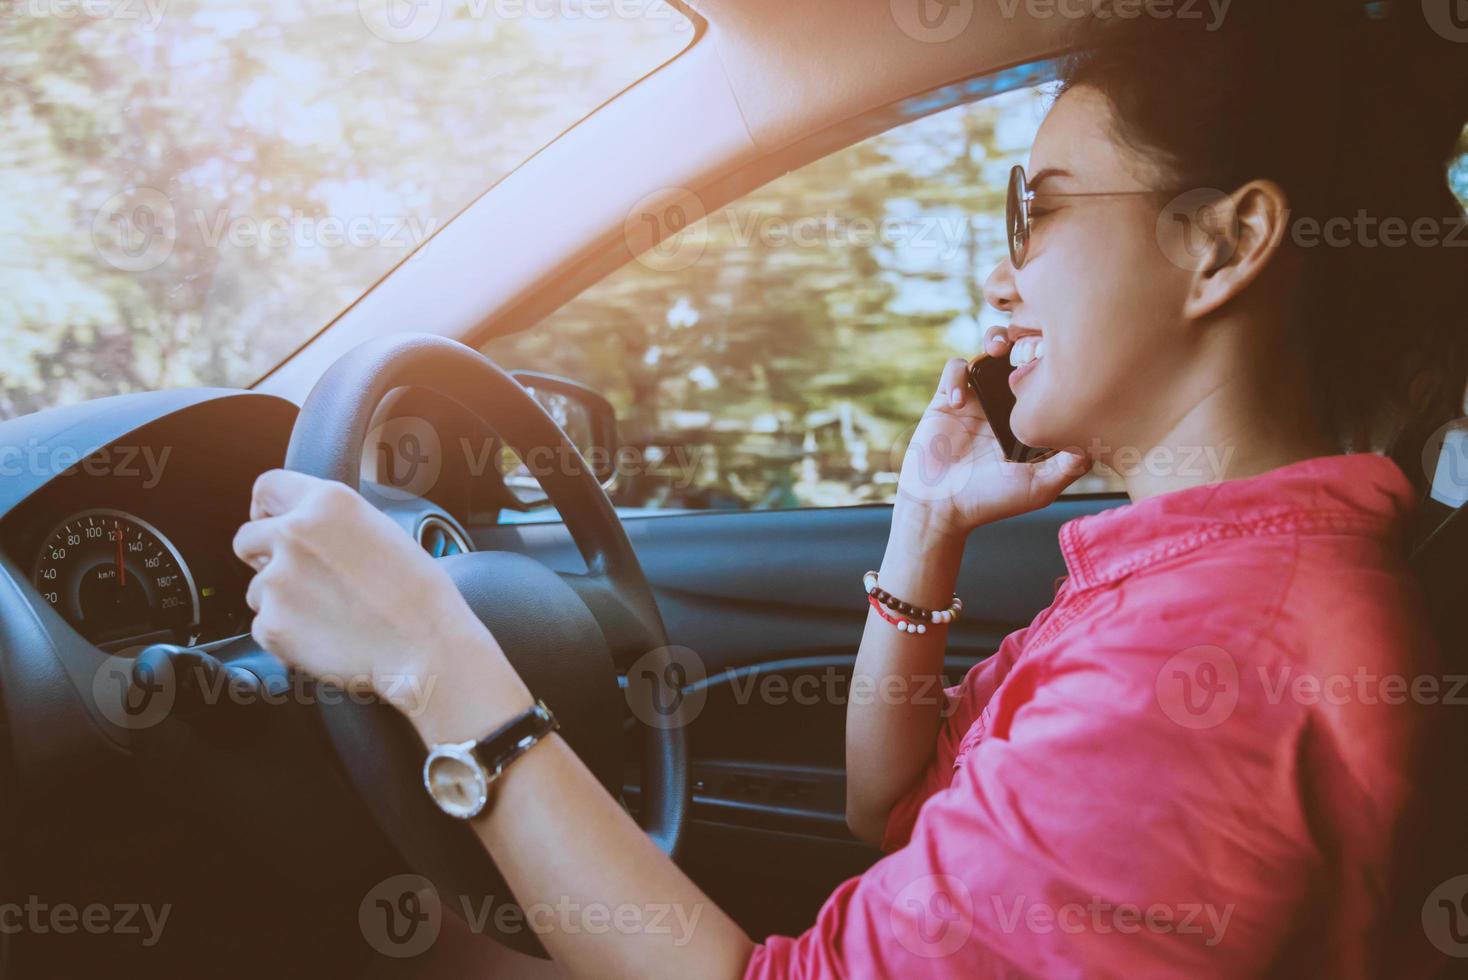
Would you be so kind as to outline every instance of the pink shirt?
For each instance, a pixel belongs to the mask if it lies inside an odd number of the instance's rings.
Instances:
[[[836,888],[810,930],[796,938],[772,937],[755,949],[747,977],[863,977],[1367,975],[1430,955],[1420,911],[1427,891],[1397,883],[1412,796],[1409,769],[1424,733],[1425,704],[1447,696],[1446,683],[1426,694],[1422,682],[1443,679],[1404,561],[1402,533],[1416,503],[1410,484],[1395,463],[1373,453],[1306,460],[1251,478],[1187,489],[1069,521],[1059,531],[1068,575],[1050,605],[948,693],[950,710],[928,769],[890,814],[879,863]]]

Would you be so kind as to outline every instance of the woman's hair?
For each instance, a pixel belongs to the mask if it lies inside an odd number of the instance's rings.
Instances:
[[[1443,37],[1428,23],[1417,0],[1393,4],[1355,0],[1233,0],[1219,19],[1204,5],[1165,4],[1100,1],[1062,75],[1061,92],[1082,85],[1102,92],[1113,107],[1117,139],[1155,164],[1165,187],[1232,191],[1255,179],[1271,179],[1287,193],[1293,229],[1311,220],[1317,241],[1283,239],[1301,258],[1300,303],[1279,345],[1305,361],[1317,416],[1342,449],[1380,448],[1384,435],[1416,440],[1416,453],[1431,430],[1462,413],[1468,381],[1468,228],[1447,180],[1447,164],[1460,151],[1468,108],[1468,40]],[[1335,219],[1336,244],[1327,244],[1319,230]],[[1342,219],[1349,224],[1350,245],[1341,246]]]

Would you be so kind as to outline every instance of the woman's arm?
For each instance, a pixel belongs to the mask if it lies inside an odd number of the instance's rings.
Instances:
[[[404,711],[427,744],[479,739],[532,704],[531,695],[494,638],[465,603],[447,574],[388,517],[341,484],[280,470],[264,473],[255,484],[250,520],[233,541],[236,554],[257,571],[246,594],[255,615],[251,633],[268,651],[318,676],[332,676],[351,688],[377,690]],[[510,766],[494,784],[491,806],[472,823],[546,949],[575,977],[738,977],[755,948],[747,936],[642,831],[558,735],[552,734]]]
[[[880,844],[892,806],[920,775],[934,753],[944,695],[941,669],[947,636],[946,626],[931,626],[924,635],[900,632],[870,608],[856,662],[846,721],[847,824],[858,838]],[[946,608],[953,594],[965,539],[934,524],[925,513],[899,502],[895,509],[887,548],[879,572],[879,581],[885,590],[923,608]]]
[[[1036,465],[1007,462],[976,396],[967,385],[967,362],[956,357],[945,364],[935,392],[908,445],[901,468],[891,533],[879,576],[883,588],[906,601],[924,608],[946,608],[953,594],[967,534],[979,526],[1046,506],[1093,465],[1089,457],[1063,451]],[[847,709],[847,824],[859,838],[879,844],[892,808],[923,771],[935,752],[941,709],[946,701],[940,678],[947,628],[940,625],[918,635],[900,632],[869,609]],[[984,349],[989,356],[1008,356],[1008,338],[1004,327],[989,328]]]
[[[708,898],[651,840],[605,790],[560,736],[553,733],[509,767],[493,786],[490,808],[472,824],[549,953],[574,977],[740,978],[755,946],[737,924]],[[425,650],[425,661],[416,671],[424,680],[439,676],[438,694],[413,721],[426,745],[480,737],[533,703],[533,698],[489,634],[480,629],[481,636],[451,650],[452,662],[443,657],[444,649]]]

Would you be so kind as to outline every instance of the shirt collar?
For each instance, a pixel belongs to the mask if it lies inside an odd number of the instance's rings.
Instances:
[[[1310,458],[1251,477],[1183,489],[1070,520],[1060,527],[1060,543],[1072,587],[1080,589],[1111,583],[1149,565],[1187,553],[1215,540],[1259,534],[1296,533],[1323,530],[1378,536],[1400,535],[1416,505],[1416,494],[1407,477],[1393,460],[1373,452]]]

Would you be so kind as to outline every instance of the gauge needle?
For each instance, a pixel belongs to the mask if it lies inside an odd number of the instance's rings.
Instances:
[[[117,545],[117,565],[119,588],[125,586],[125,567],[123,559],[123,536],[121,528],[117,528],[115,534]]]

